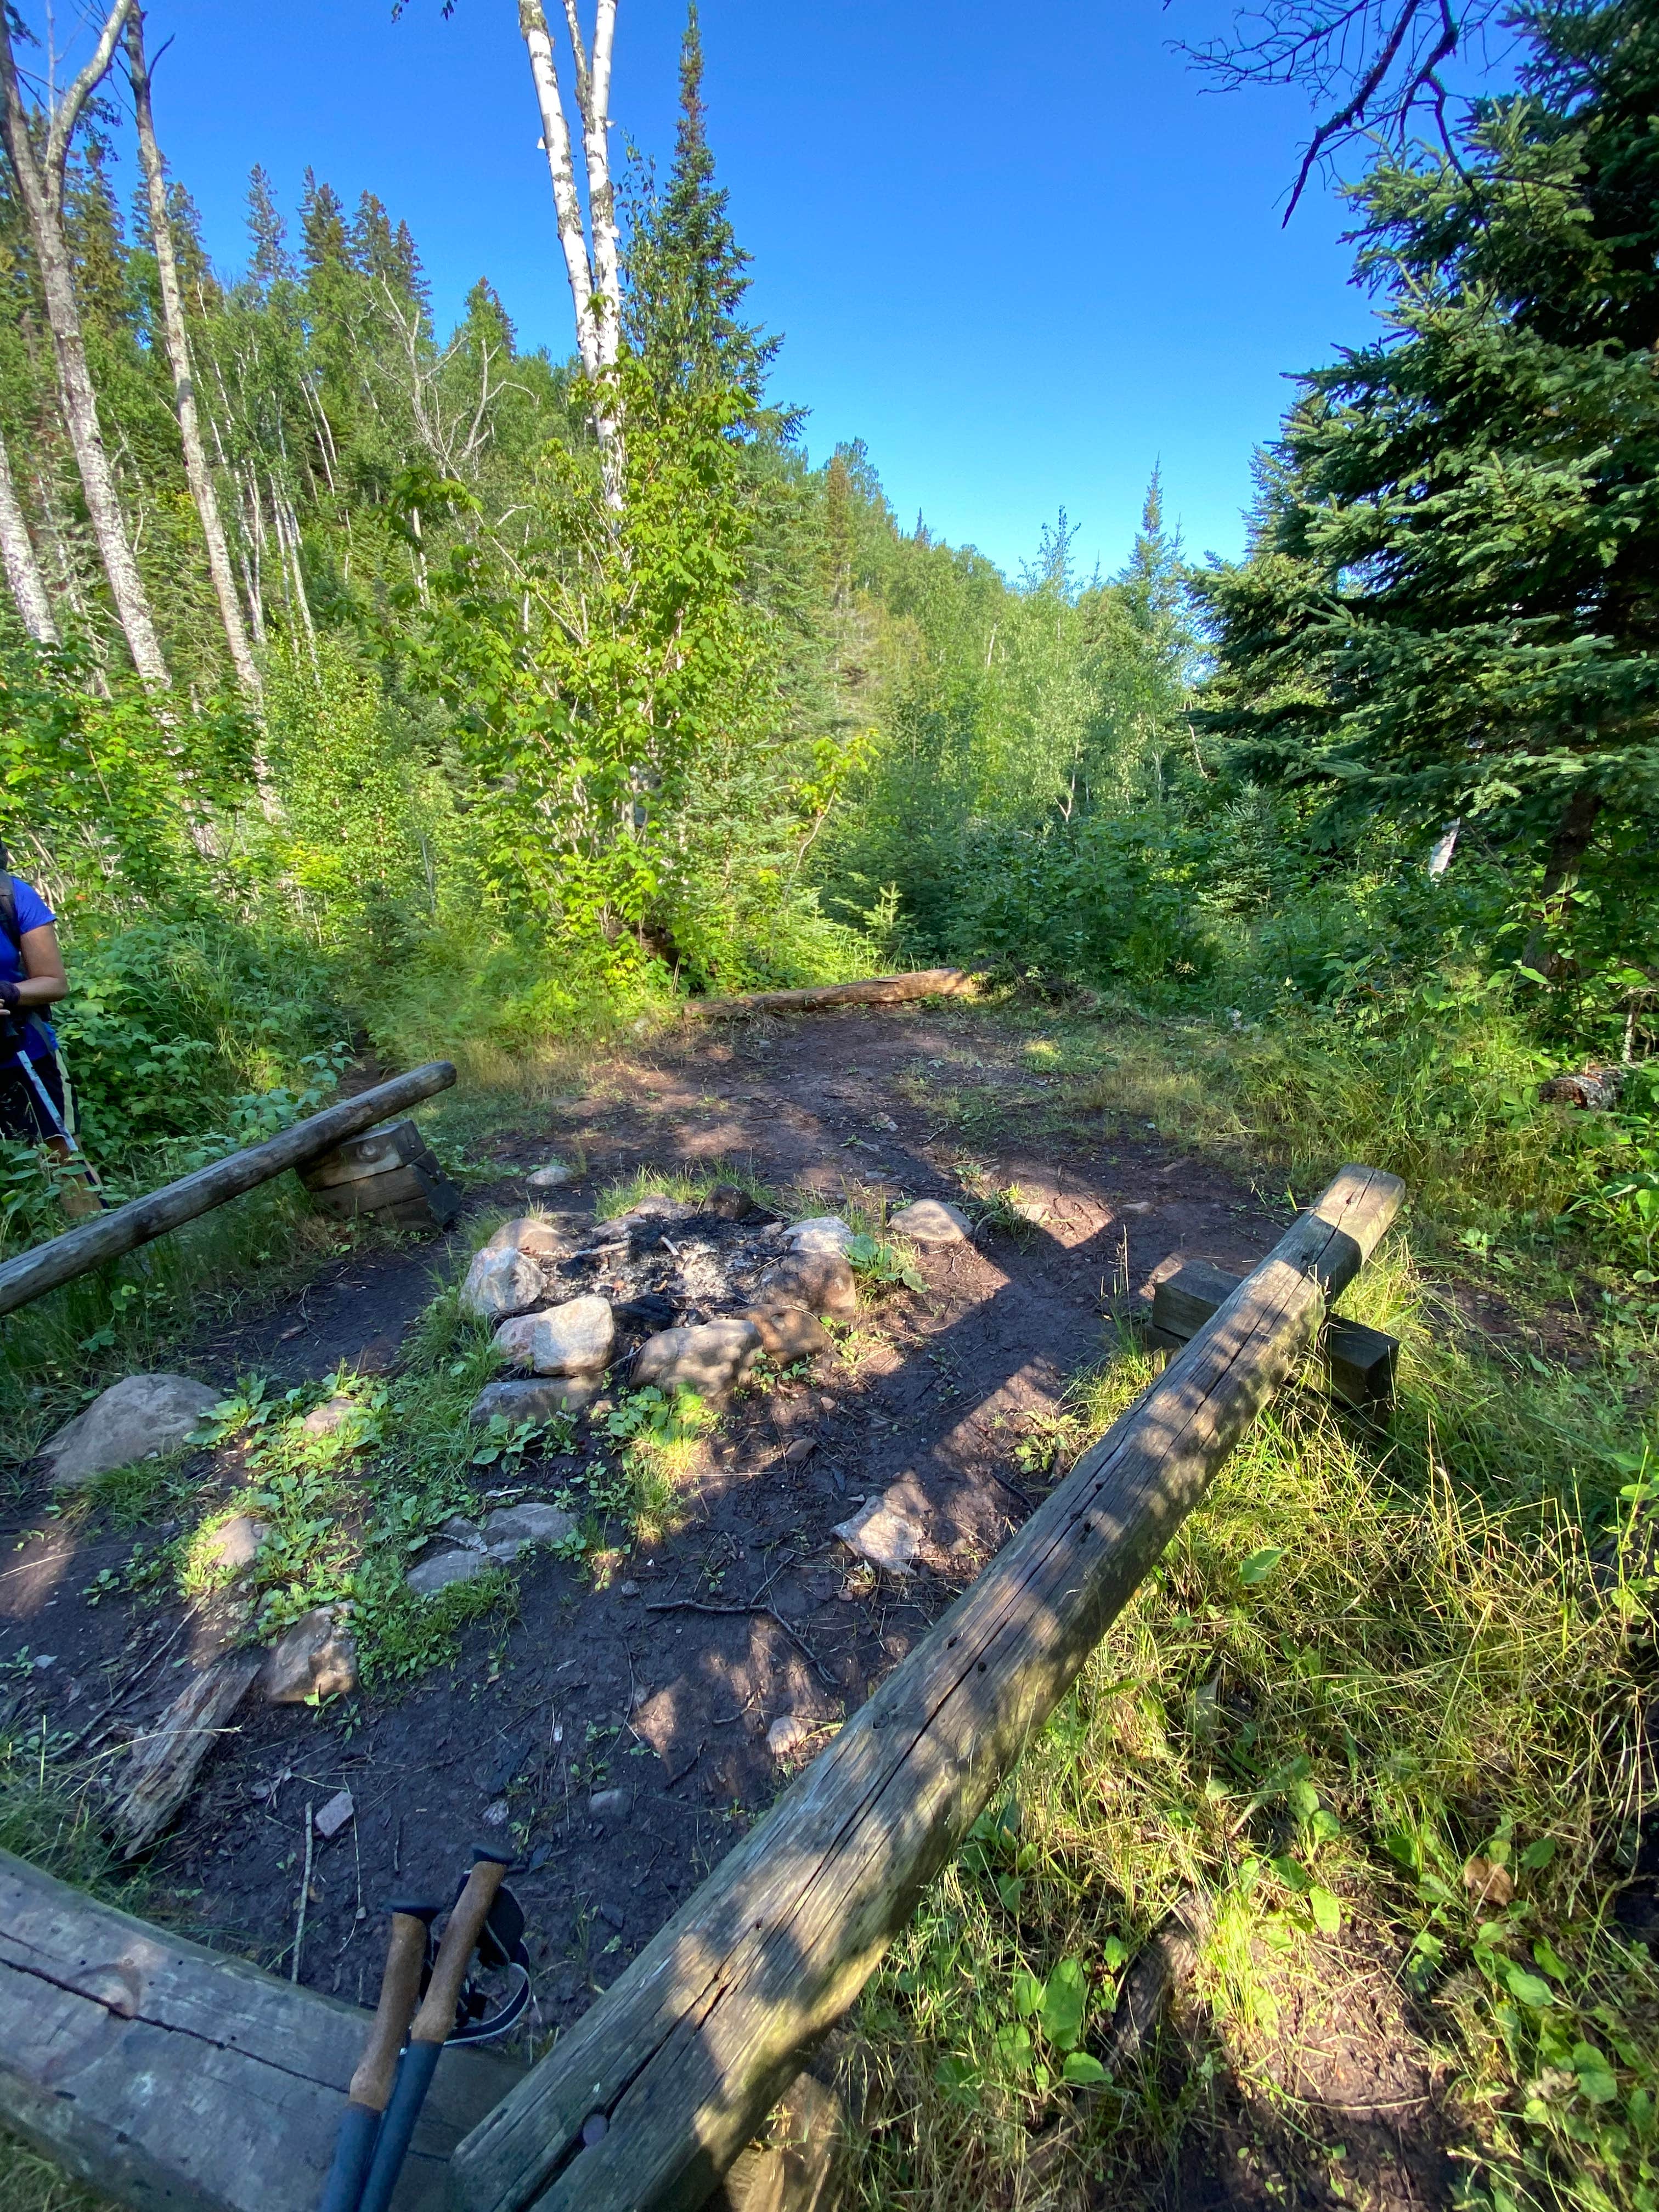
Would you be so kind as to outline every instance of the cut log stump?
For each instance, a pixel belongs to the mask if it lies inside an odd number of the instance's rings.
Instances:
[[[1357,1409],[1380,1414],[1392,1407],[1400,1346],[1397,1339],[1342,1316],[1331,1316],[1322,1328],[1316,1348],[1332,1395]],[[1189,1341],[1243,1279],[1203,1260],[1186,1261],[1155,1286],[1150,1339],[1157,1347],[1173,1351]]]
[[[301,1179],[319,1209],[341,1219],[378,1214],[408,1225],[450,1226],[461,1212],[461,1194],[446,1175],[414,1121],[406,1119],[357,1135],[301,1170]]]
[[[372,2014],[299,1987],[94,1900],[2,1850],[0,1854],[0,2123],[120,2205],[158,2212],[315,2212],[351,2077],[363,2051]],[[452,2147],[513,2086],[518,2069],[493,2053],[446,2051],[422,2114],[392,2212],[441,2212]]]
[[[849,2147],[847,2112],[838,2094],[808,2072],[800,2075],[770,2116],[764,2139],[740,2152],[708,2203],[708,2212],[836,2212],[845,2201],[846,2164]]]

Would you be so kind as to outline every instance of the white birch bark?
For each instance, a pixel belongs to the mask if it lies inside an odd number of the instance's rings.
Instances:
[[[623,428],[612,376],[619,349],[621,322],[620,267],[614,195],[608,161],[609,100],[617,0],[597,0],[593,53],[591,64],[582,38],[574,0],[563,0],[574,61],[588,190],[588,223],[585,226],[575,178],[572,140],[560,88],[554,47],[542,0],[519,0],[520,27],[530,56],[554,196],[557,228],[575,311],[579,356],[591,390],[592,418],[601,449],[606,503],[615,511],[623,504]]]
[[[16,490],[3,438],[0,435],[0,555],[20,617],[28,632],[37,643],[56,645],[58,635],[45,581]]]
[[[145,57],[141,7],[132,4],[125,27],[128,72],[132,89],[141,161],[145,179],[153,246],[157,264],[164,336],[171,371],[186,476],[205,542],[209,568],[236,678],[243,690],[257,702],[262,691],[244,623],[213,481],[203,443],[162,164],[154,128],[150,82]]]
[[[38,145],[19,82],[9,10],[0,5],[0,126],[35,251],[56,361],[60,402],[99,550],[133,663],[143,682],[151,690],[168,689],[169,676],[139,570],[132,551],[101,429],[88,363],[63,216],[65,171],[70,142],[88,101],[108,71],[133,0],[115,0],[104,21],[93,56],[61,99],[52,101],[43,117],[45,131]]]
[[[541,0],[520,0],[520,28],[527,47],[543,127],[543,140],[552,185],[557,233],[564,257],[574,308],[579,356],[590,382],[597,376],[599,365],[592,309],[592,275],[576,185],[571,140],[560,89],[553,45]]]
[[[563,0],[575,67],[577,99],[583,123],[590,227],[592,239],[593,309],[597,329],[597,350],[601,368],[615,365],[621,339],[620,264],[614,195],[608,159],[609,102],[617,0],[596,0],[594,38],[591,65],[584,52],[575,0]]]

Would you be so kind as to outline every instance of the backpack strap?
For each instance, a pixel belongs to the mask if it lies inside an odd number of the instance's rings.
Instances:
[[[21,933],[18,923],[15,878],[8,872],[0,872],[0,927],[21,958]]]

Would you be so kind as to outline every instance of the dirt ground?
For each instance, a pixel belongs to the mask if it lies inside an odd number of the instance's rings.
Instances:
[[[1170,1255],[1202,1257],[1243,1273],[1273,1244],[1286,1218],[1234,1180],[1157,1140],[1091,1142],[1046,1132],[1043,1081],[994,1021],[963,1008],[856,1010],[742,1024],[597,1071],[587,1095],[498,1132],[480,1147],[496,1173],[469,1191],[469,1212],[522,1206],[527,1172],[554,1151],[584,1165],[561,1206],[591,1206],[596,1188],[635,1170],[737,1162],[834,1210],[849,1182],[901,1197],[962,1197],[963,1157],[1045,1209],[1029,1237],[993,1232],[924,1257],[925,1291],[891,1294],[872,1316],[878,1338],[851,1371],[838,1359],[800,1385],[738,1400],[707,1448],[678,1530],[600,1591],[580,1569],[541,1553],[520,1566],[518,1619],[471,1630],[459,1667],[428,1676],[399,1698],[322,1711],[245,1705],[149,1868],[155,1906],[209,1940],[288,1970],[307,1809],[349,1786],[357,1816],[336,1843],[319,1845],[302,1964],[307,1984],[372,2004],[386,1899],[448,1888],[490,1814],[529,1826],[526,1869],[513,1879],[527,1911],[540,2033],[570,2021],[620,1972],[823,1740],[779,1763],[765,1737],[781,1715],[830,1723],[854,1710],[1008,1536],[1046,1485],[1016,1458],[1017,1444],[1102,1351],[1110,1309],[1134,1302]],[[41,1534],[38,1494],[1,1528],[0,1670],[23,1648],[52,1662],[27,1674],[25,1696],[66,1729],[94,1710],[179,1622],[176,1607],[147,1614],[80,1595],[131,1550],[131,1536]],[[260,1370],[285,1386],[349,1364],[391,1372],[409,1326],[468,1249],[464,1230],[413,1248],[366,1244],[180,1363],[216,1385]],[[928,1540],[912,1582],[860,1582],[830,1529],[861,1500],[902,1480],[926,1507]],[[1261,2182],[1272,2136],[1228,2126],[1204,2172],[1182,2174],[1182,2197],[1206,2203],[1340,2201],[1315,2181]],[[1434,2202],[1424,2161],[1402,2152],[1400,2185],[1380,2201]],[[1379,2029],[1369,2065],[1392,2101],[1425,2094],[1417,2080],[1401,2087]],[[599,1819],[589,1810],[593,1789],[622,1792]]]

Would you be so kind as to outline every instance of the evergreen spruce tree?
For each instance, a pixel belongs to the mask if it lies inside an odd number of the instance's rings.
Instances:
[[[703,62],[697,9],[691,0],[680,58],[680,115],[673,167],[666,193],[652,198],[635,224],[624,263],[628,286],[623,327],[629,347],[642,362],[660,404],[675,392],[700,393],[723,387],[740,394],[750,411],[759,410],[767,373],[780,343],[743,319],[741,309],[749,285],[750,256],[738,245],[728,212],[728,194],[716,185],[702,91]]]
[[[1653,349],[1659,306],[1659,21],[1644,0],[1538,10],[1522,20],[1532,57],[1519,92],[1478,111],[1459,157],[1384,158],[1357,190],[1360,274],[1385,300],[1388,335],[1309,376],[1262,476],[1250,558],[1202,581],[1216,619],[1220,676],[1209,719],[1247,772],[1317,793],[1334,829],[1384,812],[1436,828],[1455,816],[1541,870],[1547,902],[1571,879],[1594,844],[1632,853],[1650,840],[1659,807],[1659,393]]]
[[[302,244],[301,264],[307,283],[314,284],[323,273],[349,264],[351,243],[340,198],[330,185],[318,180],[312,168],[307,167],[301,210]]]
[[[250,249],[247,279],[261,295],[267,295],[273,286],[293,279],[295,271],[288,245],[286,224],[276,204],[270,175],[258,164],[251,172],[246,202]]]

